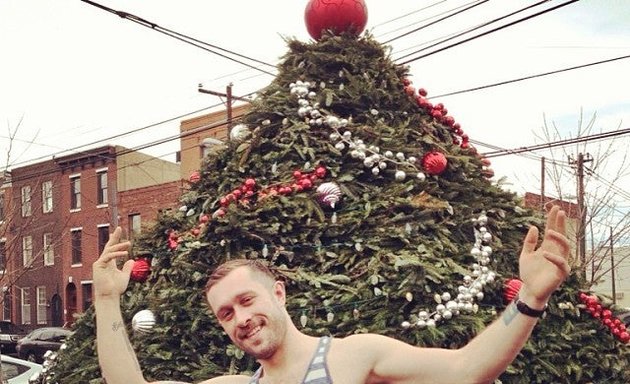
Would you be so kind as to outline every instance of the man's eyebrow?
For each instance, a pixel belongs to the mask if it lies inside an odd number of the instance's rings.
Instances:
[[[227,303],[223,305],[218,308],[216,313],[218,314],[225,310],[230,308],[232,302],[237,301],[248,295],[254,294],[257,292],[253,290],[249,290],[244,292],[243,292],[236,295]]]

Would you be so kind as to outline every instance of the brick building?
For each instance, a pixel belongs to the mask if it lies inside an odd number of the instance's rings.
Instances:
[[[223,110],[181,121],[180,126],[180,142],[181,178],[187,180],[193,171],[200,169],[202,158],[207,154],[218,141],[226,141],[228,136],[228,126],[227,122],[228,116],[227,110]],[[249,104],[243,104],[232,108],[232,116],[235,119],[247,112],[250,106]]]
[[[92,283],[91,266],[101,252],[115,226],[120,225],[131,229],[130,236],[145,222],[155,219],[159,209],[175,206],[181,189],[179,165],[117,146],[103,146],[12,170],[11,196],[15,203],[12,211],[18,212],[10,222],[6,237],[8,268],[12,277],[5,285],[10,299],[10,320],[30,328],[46,325],[60,325],[73,322],[74,314],[83,312],[92,302]]]

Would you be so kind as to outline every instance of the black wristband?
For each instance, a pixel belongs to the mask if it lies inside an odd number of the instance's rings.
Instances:
[[[547,310],[547,304],[545,304],[544,308],[541,310],[537,310],[530,307],[527,304],[520,300],[518,296],[517,295],[514,299],[514,301],[515,305],[518,311],[523,314],[532,317],[542,317],[545,313],[546,308]]]

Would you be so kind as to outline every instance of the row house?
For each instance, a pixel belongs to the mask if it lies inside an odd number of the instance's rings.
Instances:
[[[122,147],[108,145],[11,170],[11,203],[6,210],[14,213],[11,220],[6,220],[5,252],[7,265],[3,287],[5,294],[5,309],[4,317],[28,329],[47,325],[61,326],[73,323],[75,315],[87,309],[92,304],[92,263],[98,258],[115,227],[119,225],[125,229],[128,238],[132,238],[142,225],[155,219],[160,209],[171,208],[177,205],[181,189],[179,165]]]
[[[200,168],[203,158],[209,154],[218,144],[227,140],[228,136],[228,117],[229,115],[227,110],[222,110],[185,120],[180,123],[180,146],[181,178],[187,180],[192,173]],[[242,104],[232,108],[231,115],[236,119],[248,111],[251,106],[248,104]]]

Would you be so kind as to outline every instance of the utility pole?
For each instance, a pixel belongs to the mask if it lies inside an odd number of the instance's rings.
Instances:
[[[612,291],[612,296],[613,304],[616,304],[616,292],[615,271],[615,267],[613,249],[613,229],[614,228],[610,227],[610,251],[611,269]]]
[[[225,105],[226,103],[227,122],[228,134],[228,138],[230,137],[230,133],[232,126],[233,111],[232,108],[233,100],[237,100],[242,101],[249,102],[251,101],[243,97],[233,96],[232,92],[232,88],[233,84],[229,83],[226,87],[226,92],[224,93],[204,89],[202,84],[199,84],[198,89],[199,93],[204,93],[226,98]]]
[[[593,160],[589,154],[584,155],[583,153],[579,153],[576,161],[569,156],[569,163],[575,166],[577,170],[577,193],[578,215],[579,219],[576,237],[577,241],[578,257],[583,270],[586,266],[586,243],[585,238],[586,216],[586,208],[584,202],[584,164],[588,162],[592,162]]]
[[[544,155],[541,159],[541,191],[540,208],[541,212],[545,212],[545,158]]]

